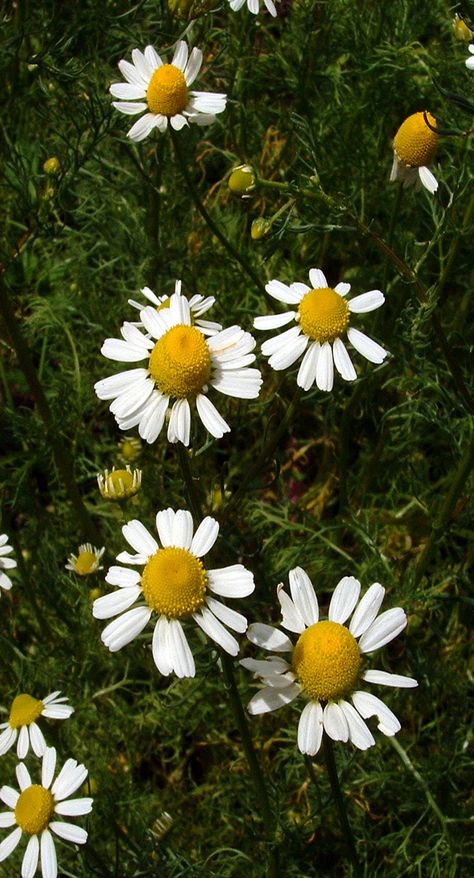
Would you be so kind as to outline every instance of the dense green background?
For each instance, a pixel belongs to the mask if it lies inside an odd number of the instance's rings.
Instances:
[[[404,605],[410,625],[376,664],[418,677],[420,689],[381,692],[403,722],[398,740],[411,761],[410,771],[387,739],[377,733],[377,746],[362,754],[349,746],[336,747],[349,814],[367,877],[467,878],[472,868],[468,846],[468,745],[473,713],[468,709],[469,564],[472,560],[472,518],[468,503],[469,444],[471,440],[467,322],[473,286],[472,141],[461,133],[472,125],[472,116],[435,87],[473,100],[474,74],[463,66],[468,49],[451,34],[452,5],[441,0],[283,2],[278,19],[231,12],[226,3],[193,23],[187,39],[204,50],[206,68],[196,87],[229,93],[228,107],[211,128],[184,130],[179,136],[199,192],[214,219],[262,280],[306,281],[309,267],[322,267],[331,283],[351,281],[354,295],[376,287],[387,293],[384,308],[355,322],[392,352],[383,366],[374,367],[353,354],[361,380],[352,386],[337,378],[333,394],[305,393],[275,455],[224,529],[212,557],[213,567],[242,560],[255,572],[256,593],[238,607],[253,621],[279,621],[274,588],[297,563],[309,572],[324,608],[340,576],[356,574],[365,588],[376,579],[387,587],[386,606]],[[188,23],[171,17],[164,2],[51,2],[6,4],[2,23],[1,210],[4,277],[18,328],[28,346],[52,413],[52,431],[66,452],[93,523],[94,544],[106,546],[105,567],[124,547],[120,522],[136,516],[150,526],[158,508],[187,505],[176,454],[163,437],[142,452],[143,491],[121,511],[99,499],[95,472],[118,463],[118,430],[106,404],[96,400],[92,384],[115,370],[99,353],[102,342],[136,314],[127,303],[147,283],[158,293],[170,293],[178,276],[185,291],[217,296],[210,318],[251,328],[254,315],[273,312],[273,306],[217,241],[194,208],[167,137],[156,133],[135,148],[124,137],[133,120],[112,110],[107,87],[120,79],[116,63],[150,42],[168,58]],[[47,740],[88,765],[96,796],[88,845],[77,853],[58,843],[63,876],[264,876],[265,842],[241,745],[213,648],[194,632],[189,637],[198,663],[196,680],[162,679],[152,663],[149,633],[112,657],[99,642],[102,625],[91,618],[89,589],[104,585],[100,574],[83,580],[64,570],[67,557],[87,535],[58,477],[45,427],[7,331],[1,329],[0,352],[1,531],[10,534],[19,563],[12,592],[1,596],[1,704],[5,711],[21,690],[40,697],[59,687],[77,709],[67,723],[48,723]],[[314,761],[318,789],[310,783],[295,741],[299,705],[251,722],[278,816],[282,876],[350,876],[342,838],[321,756]],[[281,379],[260,360],[265,382],[258,402],[215,400],[234,430],[220,442],[208,442],[198,427],[192,464],[205,507],[220,518],[223,491],[234,491],[263,440],[279,423],[294,392],[296,368]],[[406,115],[428,108],[446,131],[433,169],[441,183],[437,196],[389,183],[392,136]],[[230,196],[226,183],[233,165],[250,161],[266,180],[292,183],[292,203],[258,244],[249,235],[253,219],[272,216],[289,198],[271,189],[259,189],[247,202]],[[391,244],[412,275],[400,273],[360,222]],[[300,193],[316,173],[332,202]],[[14,754],[1,758],[0,783],[14,782]],[[20,874],[18,851],[0,867],[0,876]],[[156,822],[165,809],[173,818],[172,830],[162,839]],[[49,178],[41,167],[51,155],[59,158],[61,174]],[[243,701],[253,692],[248,673],[237,671]]]

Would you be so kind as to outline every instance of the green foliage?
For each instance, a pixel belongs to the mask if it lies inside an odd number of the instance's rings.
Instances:
[[[168,60],[186,25],[162,2],[21,3],[5,12],[0,59],[4,108],[1,119],[2,270],[15,319],[49,404],[52,421],[46,424],[7,326],[0,324],[1,528],[9,534],[19,564],[12,592],[1,594],[1,705],[5,712],[19,691],[41,696],[61,688],[76,708],[69,722],[47,724],[47,741],[88,766],[95,802],[88,824],[89,844],[77,851],[59,842],[61,874],[77,878],[162,875],[171,878],[263,876],[269,847],[215,649],[196,629],[189,632],[198,673],[192,681],[161,677],[152,661],[149,630],[117,654],[109,654],[100,642],[102,624],[92,619],[90,589],[109,590],[100,572],[81,578],[65,569],[66,560],[86,538],[106,547],[104,568],[125,548],[120,525],[136,517],[152,528],[157,509],[189,507],[176,450],[163,436],[142,450],[143,488],[121,507],[100,499],[95,473],[121,464],[115,420],[94,394],[93,383],[118,369],[100,355],[101,344],[138,313],[127,303],[144,286],[169,295],[180,277],[184,293],[217,296],[209,318],[251,330],[254,316],[272,313],[274,302],[250,279],[245,265],[262,281],[306,282],[310,267],[322,267],[332,285],[348,280],[355,295],[374,288],[385,291],[386,305],[356,322],[392,354],[380,367],[354,355],[359,380],[352,385],[338,378],[330,395],[315,388],[301,395],[283,437],[226,521],[226,504],[286,414],[296,386],[296,366],[278,375],[258,356],[265,382],[258,401],[217,400],[233,432],[213,442],[194,418],[191,467],[205,512],[224,519],[212,566],[242,562],[254,572],[257,590],[240,607],[250,621],[279,622],[275,588],[297,564],[308,570],[323,608],[343,574],[386,585],[388,606],[403,605],[410,619],[407,631],[384,651],[384,669],[417,677],[420,689],[388,691],[387,700],[401,718],[400,752],[377,731],[377,746],[363,753],[343,745],[336,747],[342,786],[365,875],[374,878],[468,878],[474,855],[468,839],[468,743],[472,720],[467,701],[472,517],[468,499],[472,463],[468,318],[473,287],[472,115],[474,74],[463,66],[468,49],[451,34],[452,8],[442,0],[381,2],[282,0],[278,18],[231,11],[226,1],[185,28],[187,41],[202,48],[206,64],[197,88],[228,93],[227,109],[210,128],[190,127],[177,135],[202,203],[241,258],[240,264],[206,226],[183,179],[169,137],[155,132],[138,146],[126,139],[130,119],[112,109],[107,87],[120,79],[116,63],[151,42]],[[281,876],[352,876],[321,755],[314,758],[315,786],[296,745],[299,702],[250,722],[277,820]],[[444,131],[434,169],[440,185],[437,195],[389,183],[393,136],[405,117],[428,108]],[[233,168],[247,162],[261,179],[246,201],[231,195],[227,183]],[[58,467],[54,441],[63,449],[89,517],[92,536]],[[14,784],[14,752],[0,759],[0,783]],[[254,692],[249,673],[237,670],[242,702]],[[18,852],[0,866],[0,877],[19,873]],[[252,240],[252,222],[268,220],[264,237]],[[56,174],[45,173],[44,162],[52,156],[60,161]],[[172,827],[163,834],[163,811],[172,815]],[[244,641],[241,654],[256,656]]]

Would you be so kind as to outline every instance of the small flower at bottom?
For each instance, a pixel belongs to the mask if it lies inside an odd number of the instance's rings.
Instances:
[[[24,832],[29,838],[23,858],[21,872],[22,878],[33,878],[40,861],[42,878],[56,878],[58,869],[55,845],[52,833],[61,839],[77,844],[84,844],[87,840],[88,833],[79,826],[53,817],[76,817],[90,813],[94,801],[90,798],[79,798],[67,800],[84,782],[87,776],[87,769],[73,759],[68,759],[53,782],[56,766],[56,748],[47,748],[42,758],[41,783],[33,783],[26,767],[22,762],[17,765],[16,772],[20,792],[9,786],[3,786],[0,790],[0,798],[11,810],[0,813],[0,828],[17,827],[0,843],[0,862],[4,861],[16,848]]]
[[[39,700],[28,694],[23,693],[15,697],[12,703],[8,722],[0,724],[0,729],[4,730],[0,736],[0,755],[4,755],[14,744],[18,737],[17,752],[18,758],[23,759],[29,751],[30,743],[34,752],[37,756],[42,756],[46,748],[46,743],[43,735],[36,721],[41,716],[52,719],[63,720],[69,718],[74,711],[73,707],[64,703],[68,700],[65,696],[60,697],[60,691],[55,691],[43,699]]]
[[[124,537],[137,554],[133,555],[126,551],[117,556],[118,562],[145,567],[141,572],[126,567],[116,566],[110,568],[105,578],[109,584],[118,586],[117,590],[96,600],[93,606],[94,618],[101,619],[119,616],[104,629],[101,639],[111,652],[116,652],[138,636],[155,613],[158,617],[155,625],[152,643],[153,660],[161,674],[168,675],[174,672],[179,677],[191,677],[195,675],[195,664],[182,624],[192,619],[210,638],[231,655],[237,655],[240,645],[224,626],[243,634],[247,628],[247,621],[244,616],[219,601],[216,597],[238,598],[247,596],[254,591],[253,574],[240,564],[209,570],[205,569],[201,559],[213,546],[218,536],[219,526],[217,521],[210,517],[204,518],[195,532],[191,515],[188,511],[168,509],[157,512],[156,525],[161,547],[139,520],[132,520],[122,528]],[[129,609],[138,600],[138,606]]]
[[[299,635],[295,645],[285,633],[271,626],[257,623],[249,626],[247,636],[252,643],[278,654],[264,660],[244,659],[240,663],[263,681],[263,688],[249,701],[248,710],[252,715],[276,710],[303,694],[308,700],[298,722],[298,747],[303,754],[315,755],[320,747],[324,730],[333,740],[350,741],[363,751],[376,742],[364,719],[376,715],[379,730],[390,737],[400,730],[400,723],[390,709],[376,696],[359,688],[361,681],[394,687],[413,687],[418,685],[414,679],[377,670],[363,669],[363,657],[389,643],[405,628],[407,621],[403,608],[397,607],[378,614],[386,590],[378,583],[372,584],[359,602],[360,584],[354,577],[344,577],[337,585],[330,602],[328,620],[319,621],[318,601],[310,580],[303,568],[295,568],[289,572],[291,599],[281,584],[277,590],[282,612],[282,627]],[[291,654],[289,662],[278,653]],[[344,625],[353,613],[349,626]]]
[[[428,112],[418,112],[408,117],[402,124],[395,135],[393,143],[394,157],[390,178],[392,182],[399,179],[405,188],[419,180],[430,193],[434,194],[438,188],[438,182],[427,166],[433,161],[439,140],[439,136],[434,129],[436,128],[436,119]]]
[[[8,545],[8,536],[5,534],[1,534],[0,537],[0,594],[2,589],[9,591],[12,587],[12,582],[10,578],[3,570],[8,569],[12,569],[16,567],[17,563],[14,559],[5,557],[13,551],[12,546]]]
[[[338,283],[334,289],[329,287],[325,276],[320,269],[310,269],[309,276],[311,286],[298,282],[287,285],[278,280],[271,280],[264,288],[275,300],[298,307],[294,310],[275,315],[254,318],[254,328],[262,330],[279,328],[294,321],[297,325],[262,343],[262,353],[269,358],[269,365],[276,370],[282,370],[290,367],[304,354],[297,376],[297,384],[306,391],[315,383],[321,391],[332,391],[334,378],[334,364],[341,377],[350,382],[358,377],[341,336],[346,333],[349,341],[356,350],[372,363],[381,364],[388,354],[382,347],[359,330],[349,325],[352,313],[365,313],[379,308],[385,301],[382,291],[372,290],[347,301],[345,297],[350,290],[350,283]]]
[[[161,58],[152,46],[147,46],[142,54],[137,48],[132,51],[132,63],[122,59],[118,66],[126,81],[122,83],[115,83],[110,86],[110,92],[118,101],[113,102],[113,106],[122,113],[130,115],[146,112],[129,130],[128,137],[135,142],[143,141],[155,127],[162,133],[166,131],[169,122],[174,130],[178,131],[190,122],[200,125],[211,124],[215,119],[215,115],[225,111],[226,95],[221,93],[210,93],[190,90],[190,87],[199,74],[203,59],[202,51],[194,47],[188,59],[188,47],[186,41],[178,41],[171,63],[163,63]]]
[[[81,576],[89,575],[99,570],[103,569],[100,563],[101,558],[105,551],[105,546],[99,549],[93,546],[89,543],[79,545],[78,555],[72,553],[69,557],[67,562],[65,568],[72,571]]]

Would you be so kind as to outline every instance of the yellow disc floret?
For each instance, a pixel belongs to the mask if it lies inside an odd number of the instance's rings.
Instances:
[[[136,469],[132,471],[127,464],[126,469],[111,470],[110,474],[107,469],[103,474],[98,474],[98,484],[101,495],[105,499],[114,501],[127,499],[135,495],[139,490],[141,483],[141,470]]]
[[[32,835],[40,834],[48,825],[53,815],[54,809],[54,799],[51,793],[41,785],[31,785],[22,792],[19,797],[15,809],[15,818],[18,826],[24,831]]]
[[[171,117],[182,112],[188,103],[188,90],[185,78],[181,70],[172,64],[165,64],[154,71],[149,83],[146,96],[149,109],[154,114],[160,114]]]
[[[38,700],[27,694],[21,694],[15,697],[10,710],[9,723],[10,727],[14,729],[29,725],[37,719],[41,715],[44,706],[42,701]]]
[[[184,618],[194,613],[204,604],[207,585],[207,578],[203,565],[199,559],[185,549],[176,547],[169,547],[158,550],[148,561],[143,572],[141,582],[145,599],[151,609],[170,618]]]
[[[408,167],[420,167],[428,165],[434,158],[439,138],[438,134],[429,127],[425,120],[425,115],[431,127],[436,127],[436,119],[428,112],[419,112],[410,116],[402,123],[395,136],[393,145],[396,157]]]
[[[320,288],[310,290],[303,298],[299,307],[299,320],[302,330],[308,337],[317,341],[321,344],[325,342],[331,342],[341,335],[348,326],[350,314],[348,306],[344,299],[332,288]]]
[[[87,550],[80,551],[74,565],[76,573],[81,576],[88,575],[95,571],[98,565],[96,553],[85,549]]]
[[[336,701],[348,695],[354,688],[358,678],[361,660],[359,648],[355,639],[345,626],[331,621],[323,621],[312,625],[301,634],[294,649],[292,660],[293,669],[307,696],[316,701]]]
[[[201,391],[209,379],[211,370],[211,356],[204,335],[194,327],[180,324],[167,331],[157,342],[152,351],[149,362],[149,370],[159,389],[164,395],[179,398],[193,398]]]

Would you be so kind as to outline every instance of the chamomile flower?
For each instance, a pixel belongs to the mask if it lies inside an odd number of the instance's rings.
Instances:
[[[230,7],[234,11],[239,11],[246,3],[249,12],[256,15],[260,12],[260,0],[229,0]],[[277,10],[272,0],[264,0],[264,4],[268,11],[273,17],[277,17]]]
[[[131,470],[131,468],[128,464],[125,469],[117,469],[113,468],[110,473],[107,469],[102,473],[97,474],[98,485],[101,496],[105,499],[112,501],[119,501],[127,499],[135,495],[140,489],[142,477],[142,471],[138,469]]]
[[[407,621],[403,608],[397,607],[378,614],[386,590],[378,583],[372,584],[359,602],[361,584],[353,577],[344,577],[337,585],[330,602],[328,620],[320,621],[317,597],[309,578],[302,568],[297,567],[289,572],[291,598],[280,584],[277,591],[282,613],[282,627],[298,635],[296,644],[283,632],[271,626],[257,623],[249,626],[247,636],[251,642],[276,654],[265,660],[243,659],[240,663],[263,681],[263,687],[249,702],[248,709],[251,714],[260,714],[276,710],[302,695],[308,700],[300,716],[298,731],[298,747],[303,754],[315,755],[320,747],[324,730],[333,740],[350,741],[362,751],[376,743],[364,719],[377,716],[379,730],[390,737],[400,730],[400,723],[393,713],[378,697],[361,689],[361,682],[399,687],[413,687],[418,685],[414,679],[364,667],[364,657],[390,642],[405,628]],[[352,618],[347,628],[346,623],[352,613]]]
[[[310,269],[309,276],[311,287],[300,282],[287,285],[278,280],[271,280],[264,289],[276,300],[298,307],[282,314],[255,318],[254,327],[258,329],[276,329],[294,321],[297,325],[262,343],[262,353],[269,358],[269,365],[276,370],[283,370],[293,365],[300,356],[304,354],[297,376],[297,384],[306,391],[315,383],[321,391],[332,391],[334,376],[334,367],[345,380],[351,381],[356,379],[357,375],[342,337],[345,332],[349,341],[356,350],[372,363],[381,364],[388,354],[382,347],[359,330],[350,325],[351,313],[365,313],[378,308],[385,302],[384,295],[378,290],[372,290],[347,301],[345,297],[351,288],[349,283],[338,283],[334,289],[329,287],[325,276],[320,269]]]
[[[78,555],[71,553],[65,566],[67,570],[70,570],[81,576],[89,575],[99,570],[104,569],[100,565],[100,561],[105,551],[105,546],[99,549],[93,546],[89,543],[79,545]]]
[[[208,311],[215,303],[215,298],[211,296],[207,297],[198,294],[194,294],[188,301],[192,324],[197,326],[204,334],[209,336],[214,335],[222,329],[222,325],[218,323],[202,320],[201,315]],[[167,295],[158,296],[148,287],[144,287],[140,291],[143,296],[154,306],[158,312],[170,307],[170,297]],[[128,299],[129,304],[140,311],[144,308],[144,304],[131,299]],[[181,294],[181,280],[176,280],[175,287],[175,294]]]
[[[167,509],[157,512],[156,526],[161,546],[139,520],[132,520],[122,528],[123,536],[137,554],[125,551],[116,556],[119,563],[144,567],[141,572],[130,567],[114,566],[109,569],[105,579],[109,584],[118,586],[117,590],[96,600],[93,606],[93,616],[98,619],[116,618],[102,632],[102,641],[111,652],[116,652],[138,636],[153,616],[157,616],[152,641],[153,660],[161,674],[168,675],[174,672],[178,677],[191,677],[195,675],[195,663],[182,625],[192,620],[225,651],[232,655],[238,655],[239,643],[225,626],[238,633],[245,633],[247,626],[246,618],[216,598],[243,598],[254,591],[253,574],[240,564],[207,571],[201,560],[212,548],[218,536],[219,524],[213,517],[205,517],[194,533],[192,515],[188,511]]]
[[[474,70],[474,43],[469,45],[468,49],[471,54],[465,61],[465,64],[468,69]]]
[[[0,594],[2,589],[9,590],[12,588],[12,582],[9,576],[5,573],[3,571],[7,569],[12,569],[16,567],[17,563],[14,559],[5,557],[13,551],[12,546],[8,545],[8,536],[5,534],[0,534]]]
[[[60,697],[60,691],[56,691],[41,700],[35,698],[28,694],[23,693],[15,697],[12,703],[8,722],[0,724],[0,729],[4,730],[0,735],[0,755],[4,755],[17,741],[17,756],[22,760],[28,753],[30,744],[36,756],[42,756],[46,748],[46,741],[36,721],[42,716],[51,719],[64,720],[69,718],[74,711],[73,707],[65,703],[68,699],[64,696]]]
[[[414,184],[419,180],[430,193],[435,193],[438,188],[438,182],[428,166],[434,159],[439,139],[439,135],[432,129],[436,127],[436,119],[428,112],[418,112],[410,116],[402,123],[395,136],[393,143],[394,158],[390,177],[390,181],[400,180],[404,187]]]
[[[84,782],[87,776],[87,769],[73,759],[68,759],[53,782],[56,766],[56,748],[46,748],[42,760],[41,783],[33,783],[26,766],[21,762],[15,767],[19,790],[4,785],[0,790],[0,798],[11,810],[0,813],[0,828],[16,827],[0,844],[0,862],[5,860],[17,847],[24,833],[29,836],[21,867],[22,878],[33,878],[40,861],[42,878],[56,878],[58,872],[56,851],[53,835],[75,844],[84,844],[87,840],[87,832],[75,824],[64,821],[62,817],[75,817],[88,814],[92,810],[93,799],[85,797],[67,800]]]
[[[190,305],[186,298],[175,292],[170,298],[169,307],[158,312],[155,307],[148,306],[139,313],[146,335],[130,323],[124,323],[121,332],[123,339],[107,339],[102,348],[102,354],[109,359],[127,362],[147,360],[147,367],[131,369],[96,382],[95,389],[99,399],[113,400],[110,408],[121,430],[127,431],[137,425],[140,436],[149,443],[154,442],[162,430],[167,412],[171,408],[167,433],[168,441],[190,445],[191,406],[195,407],[204,426],[213,437],[220,438],[231,429],[207,396],[209,386],[226,395],[242,399],[252,399],[258,396],[262,380],[259,370],[247,368],[255,359],[253,337],[238,326],[232,326],[208,338],[200,328],[192,324]]]
[[[129,115],[145,113],[129,130],[128,137],[135,142],[143,141],[155,127],[162,133],[166,131],[169,122],[174,130],[178,131],[190,122],[205,126],[215,121],[215,115],[224,111],[226,104],[226,94],[189,90],[199,73],[203,59],[202,51],[194,47],[188,59],[188,47],[186,41],[178,41],[171,63],[165,63],[152,46],[148,45],[143,53],[137,49],[132,50],[132,63],[122,59],[118,66],[126,81],[122,83],[115,83],[110,86],[110,93],[119,100],[113,102],[113,106],[122,113]]]

